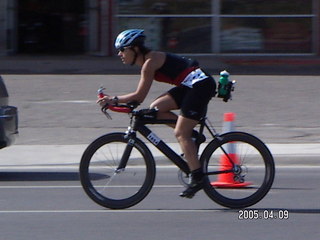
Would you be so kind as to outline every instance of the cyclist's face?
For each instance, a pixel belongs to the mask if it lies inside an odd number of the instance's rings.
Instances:
[[[129,47],[125,47],[120,49],[119,50],[118,55],[124,64],[131,64],[133,60],[134,56],[134,51]]]

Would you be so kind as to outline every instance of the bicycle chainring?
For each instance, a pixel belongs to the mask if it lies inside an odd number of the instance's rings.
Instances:
[[[178,177],[180,184],[186,187],[190,186],[189,185],[189,176],[185,174],[185,173],[180,170],[178,170]]]

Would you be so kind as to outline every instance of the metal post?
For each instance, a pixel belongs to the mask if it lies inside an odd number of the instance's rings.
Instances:
[[[319,31],[320,25],[320,4],[318,0],[313,0],[312,6],[314,15],[312,23],[313,23],[312,30],[313,34],[312,35],[312,47],[313,53],[314,53],[319,56],[320,54],[320,29]]]
[[[212,0],[212,40],[212,52],[215,53],[220,53],[220,29],[221,25],[220,20],[220,0]]]
[[[112,36],[113,32],[112,28],[113,10],[113,0],[89,0],[89,20],[88,18],[89,24],[89,50],[91,54],[101,56],[112,56],[112,50],[111,46],[112,42]]]

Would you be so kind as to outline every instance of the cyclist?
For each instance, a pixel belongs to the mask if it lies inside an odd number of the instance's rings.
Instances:
[[[193,129],[197,124],[201,118],[205,116],[210,99],[215,95],[216,84],[213,78],[202,70],[196,61],[173,54],[158,51],[154,51],[145,46],[144,42],[146,37],[143,29],[131,29],[121,32],[117,37],[115,43],[115,47],[118,51],[118,55],[124,64],[136,65],[141,67],[141,76],[136,90],[131,93],[119,96],[105,96],[97,101],[101,105],[108,104],[126,103],[133,101],[143,102],[149,91],[153,81],[154,80],[175,85],[172,89],[160,96],[151,103],[150,108],[158,108],[157,119],[176,119],[177,121],[174,127],[174,132],[186,159],[191,172],[190,180],[188,187],[179,195],[182,197],[192,198],[196,192],[202,189],[203,181],[203,172],[197,154],[197,147],[192,138],[193,133],[196,133]],[[178,116],[170,111],[180,109],[180,115]]]

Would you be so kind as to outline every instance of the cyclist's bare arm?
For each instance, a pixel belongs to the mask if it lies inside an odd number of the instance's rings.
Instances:
[[[151,52],[146,56],[146,60],[143,64],[141,70],[141,74],[139,82],[136,91],[131,93],[119,96],[117,96],[118,98],[118,102],[121,103],[126,103],[130,102],[135,101],[142,103],[146,97],[149,91],[151,86],[154,79],[155,71],[161,67],[164,62],[165,58],[165,57],[164,53],[160,52]],[[101,101],[111,101],[112,97],[111,96],[107,96],[103,98],[98,100],[98,102]]]

